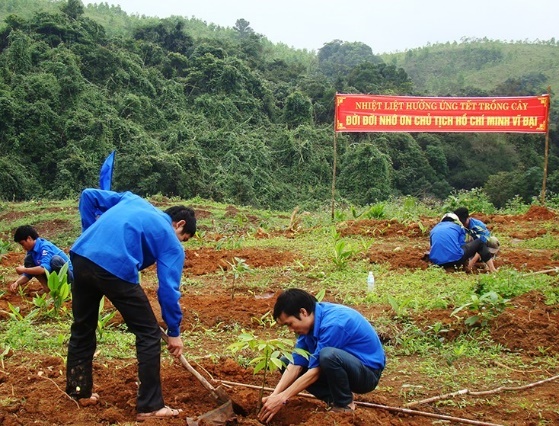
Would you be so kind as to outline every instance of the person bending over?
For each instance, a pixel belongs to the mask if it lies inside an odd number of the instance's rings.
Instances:
[[[19,243],[26,252],[23,265],[17,266],[15,271],[20,275],[9,287],[9,291],[16,292],[19,286],[24,285],[34,277],[39,281],[42,287],[42,292],[49,293],[49,289],[47,281],[46,271],[59,273],[64,264],[69,263],[67,273],[67,281],[71,284],[73,281],[73,269],[69,258],[64,251],[48,240],[41,238],[35,228],[29,225],[24,225],[17,228],[14,234],[14,242]]]
[[[269,422],[291,398],[300,392],[306,390],[329,405],[333,411],[345,411],[352,412],[355,408],[353,393],[363,394],[375,390],[385,366],[385,353],[379,338],[373,326],[356,310],[342,305],[324,302],[317,302],[316,298],[304,290],[293,288],[280,293],[274,306],[273,315],[278,324],[286,326],[298,335],[295,347],[307,351],[310,355],[309,359],[293,352],[293,362],[288,364],[272,394],[262,399],[263,405],[258,417],[261,422]]]
[[[490,272],[496,272],[492,257],[493,256],[484,242],[478,239],[466,243],[466,230],[461,224],[458,217],[453,213],[447,213],[437,225],[430,231],[430,248],[429,257],[430,261],[437,265],[444,267],[454,267],[463,266],[468,268],[470,259],[477,253],[486,264]]]
[[[160,372],[161,334],[157,319],[139,281],[139,272],[156,262],[158,282],[157,296],[163,319],[167,325],[168,349],[177,358],[183,353],[183,343],[180,336],[181,308],[179,304],[181,279],[185,253],[181,243],[193,237],[196,231],[196,220],[194,210],[183,206],[174,206],[163,212],[142,198],[130,192],[120,193],[94,189],[87,189],[82,192],[79,203],[82,227],[82,233],[71,248],[70,253],[74,268],[75,279],[72,289],[72,304],[73,320],[68,348],[66,392],[75,399],[89,398],[95,402],[100,396],[93,392],[92,362],[96,346],[96,330],[101,297],[106,296],[122,316],[128,328],[136,337],[136,352],[138,367],[137,420],[142,421],[148,418],[173,417],[178,415],[180,411],[165,406],[162,394]]]
[[[484,222],[469,215],[469,210],[465,207],[459,207],[454,212],[458,217],[460,221],[466,230],[467,233],[471,239],[479,239],[487,245],[494,259],[496,254],[499,250],[500,246],[499,240],[494,236],[491,235],[491,233]],[[480,260],[480,254],[476,253],[469,261],[468,268],[472,269],[475,264]]]

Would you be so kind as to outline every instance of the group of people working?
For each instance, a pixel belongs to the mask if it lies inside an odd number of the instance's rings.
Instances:
[[[486,225],[481,220],[470,217],[468,209],[463,206],[450,213],[446,213],[441,220],[430,232],[430,247],[429,258],[434,264],[444,267],[462,267],[467,271],[471,271],[476,263],[480,260],[485,263],[489,272],[495,272],[494,257],[499,248],[499,242],[497,238],[491,235]]]
[[[161,331],[148,299],[139,282],[139,271],[156,263],[159,284],[157,293],[163,319],[167,325],[168,349],[177,358],[183,353],[183,343],[179,333],[182,316],[179,291],[185,254],[181,244],[196,234],[196,213],[189,207],[177,206],[161,211],[142,198],[130,192],[120,193],[88,188],[82,192],[79,203],[82,233],[70,249],[70,257],[52,243],[40,237],[35,229],[27,225],[19,227],[13,237],[27,252],[23,265],[15,268],[20,277],[9,286],[12,292],[35,276],[45,291],[49,291],[45,272],[59,271],[68,262],[68,280],[72,286],[72,304],[73,320],[68,348],[66,392],[75,399],[87,398],[94,403],[100,396],[93,392],[92,362],[96,346],[96,333],[99,305],[103,296],[107,297],[121,314],[128,328],[136,337],[139,384],[137,399],[137,420],[178,416],[180,410],[165,406],[162,394],[160,374]],[[263,405],[258,417],[261,422],[269,422],[292,397],[305,390],[326,402],[333,411],[351,412],[355,410],[354,393],[363,394],[376,389],[386,362],[385,353],[376,331],[367,319],[356,310],[342,305],[318,301],[312,294],[300,289],[288,289],[279,294],[272,315],[279,325],[284,325],[298,336],[295,347],[308,353],[307,357],[294,353],[292,362],[287,362],[281,378],[271,395],[263,398]],[[430,260],[436,265],[471,268],[481,259],[492,273],[495,269],[493,257],[499,245],[483,222],[469,216],[468,209],[463,207],[444,215],[442,219],[430,232]]]
[[[136,337],[136,351],[138,367],[137,421],[178,416],[181,411],[165,405],[162,393],[160,373],[161,331],[148,299],[139,283],[139,271],[156,264],[159,284],[157,293],[163,319],[167,325],[168,349],[177,358],[183,353],[183,343],[179,333],[182,316],[179,291],[185,255],[182,244],[196,234],[196,213],[189,207],[177,206],[161,211],[142,198],[130,192],[120,193],[96,189],[86,189],[81,194],[79,204],[82,232],[70,249],[70,258],[53,244],[39,237],[31,226],[17,228],[13,239],[27,251],[25,264],[15,269],[21,276],[9,286],[13,292],[35,275],[47,292],[45,271],[58,271],[67,262],[71,285],[73,320],[68,348],[66,371],[66,393],[77,400],[86,399],[95,404],[100,396],[93,392],[93,358],[96,348],[96,332],[100,302],[103,296],[107,297],[122,316],[128,328]],[[332,411],[353,412],[355,408],[353,393],[367,393],[376,388],[385,365],[385,353],[376,331],[367,319],[356,310],[342,305],[319,301],[309,293],[300,289],[288,289],[278,296],[273,313],[274,319],[298,335],[295,347],[308,353],[308,358],[294,353],[292,362],[287,362],[281,378],[272,394],[264,398],[258,420],[268,423],[292,397],[305,389],[327,404]]]

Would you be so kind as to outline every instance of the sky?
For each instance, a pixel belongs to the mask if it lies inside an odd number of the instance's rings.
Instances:
[[[502,41],[529,41],[559,39],[557,20],[559,13],[559,0],[470,0],[461,2],[450,0],[219,0],[103,0],[110,4],[118,5],[129,14],[136,14],[164,18],[174,15],[198,19],[226,27],[233,27],[237,19],[245,19],[253,30],[275,43],[282,43],[298,49],[318,50],[326,43],[337,39],[346,42],[361,42],[370,46],[375,54],[390,53],[426,46],[430,44],[460,41],[464,38],[485,38]],[[84,1],[84,4],[103,2],[99,1]]]

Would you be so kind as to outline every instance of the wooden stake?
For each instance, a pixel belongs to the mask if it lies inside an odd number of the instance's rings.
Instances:
[[[511,391],[524,390],[548,382],[558,379],[559,375],[546,379],[526,385],[522,386],[514,387],[508,387],[502,386],[495,389],[483,391],[471,391],[467,389],[463,389],[458,391],[442,395],[436,396],[422,400],[411,402],[404,405],[407,407],[413,407],[418,405],[451,398],[455,396],[468,394],[474,396],[482,396],[492,394],[494,394],[505,391]]]

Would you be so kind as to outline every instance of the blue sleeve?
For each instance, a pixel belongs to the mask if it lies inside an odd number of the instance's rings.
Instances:
[[[311,355],[308,362],[308,369],[319,367],[319,355],[322,349],[326,347],[343,348],[345,347],[347,340],[347,332],[343,326],[336,325],[328,327],[321,328],[319,340],[314,351]]]
[[[482,221],[470,217],[470,224],[469,228],[473,238],[478,239],[486,243],[491,236],[490,232],[486,226]]]
[[[99,216],[118,203],[122,198],[124,194],[111,191],[100,190],[91,188],[87,188],[82,193],[79,202],[79,210],[81,218],[82,232],[84,231],[96,221]]]
[[[293,364],[299,366],[301,366],[307,368],[309,364],[310,358],[309,360],[302,356],[296,353],[292,354],[294,360]],[[296,342],[295,347],[295,348],[302,349],[306,351],[310,350],[309,349],[305,342],[305,336],[299,336]]]
[[[183,247],[178,243],[173,250],[169,250],[157,259],[157,272],[159,284],[157,293],[163,319],[168,327],[168,335],[172,337],[177,337],[180,333],[180,324],[182,320],[182,313],[179,302],[180,294],[180,286],[185,256]]]

